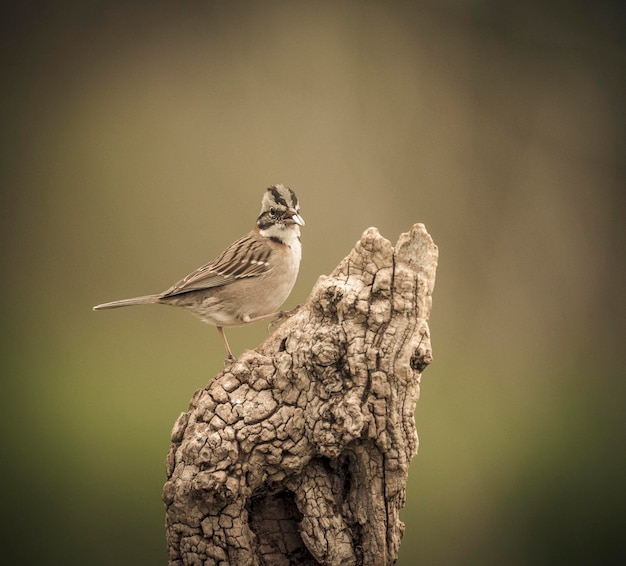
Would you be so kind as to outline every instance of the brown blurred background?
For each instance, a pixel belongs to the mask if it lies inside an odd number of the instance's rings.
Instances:
[[[293,186],[302,204],[304,256],[300,277],[286,308],[304,301],[318,276],[330,272],[368,226],[376,226],[393,242],[415,222],[423,222],[441,249],[431,324],[435,361],[425,373],[416,415],[421,451],[412,463],[399,565],[619,563],[625,557],[621,528],[626,516],[624,382],[624,182],[625,22],[619,3],[478,1],[360,2],[136,2],[26,3],[3,11],[2,24],[2,381],[2,559],[7,564],[157,565],[166,563],[161,493],[170,428],[195,391],[220,370],[224,354],[217,333],[183,312],[154,306],[94,314],[95,303],[162,290],[215,255],[254,224],[264,187],[279,182]],[[256,346],[267,334],[264,323],[228,333],[235,352]]]

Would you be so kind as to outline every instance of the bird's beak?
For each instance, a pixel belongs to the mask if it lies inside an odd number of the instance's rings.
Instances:
[[[304,220],[294,209],[290,209],[287,214],[287,218],[290,218],[293,222],[294,223],[300,225],[298,226],[302,226],[306,225]]]

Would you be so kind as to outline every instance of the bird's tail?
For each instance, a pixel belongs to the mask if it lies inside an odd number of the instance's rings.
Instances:
[[[116,308],[127,306],[135,305],[150,304],[158,303],[160,299],[160,295],[149,295],[145,296],[137,297],[121,300],[105,303],[93,307],[93,310],[100,310]]]

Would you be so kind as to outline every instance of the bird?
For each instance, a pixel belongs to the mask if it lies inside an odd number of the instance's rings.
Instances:
[[[227,352],[227,360],[235,360],[224,332],[224,327],[238,326],[264,319],[280,316],[279,308],[288,297],[297,279],[302,254],[300,228],[306,224],[301,215],[298,199],[291,188],[281,183],[268,187],[263,195],[260,213],[252,230],[227,247],[219,256],[191,273],[161,293],[114,301],[94,306],[93,310],[97,311],[134,305],[161,304],[185,308],[205,322],[216,326]]]

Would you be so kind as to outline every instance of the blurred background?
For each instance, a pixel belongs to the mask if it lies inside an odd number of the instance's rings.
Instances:
[[[162,490],[171,427],[194,393],[222,368],[224,353],[217,332],[183,311],[150,306],[94,314],[93,304],[162,290],[211,258],[252,227],[266,186],[283,182],[297,191],[305,220],[302,274],[285,308],[304,302],[319,275],[330,273],[370,225],[394,242],[416,222],[424,223],[441,250],[431,323],[435,362],[425,371],[416,416],[421,448],[411,467],[399,565],[624,563],[622,527],[626,517],[625,466],[624,276],[625,22],[619,2],[449,0],[412,2],[28,2],[2,8],[2,65],[1,238],[3,271],[1,412],[3,559],[7,564],[157,565],[166,563]],[[257,346],[267,334],[265,324],[228,332],[235,353]]]

